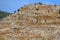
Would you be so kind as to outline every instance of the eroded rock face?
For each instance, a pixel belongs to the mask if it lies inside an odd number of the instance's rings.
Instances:
[[[42,5],[36,4],[38,5],[28,5],[24,7],[21,9],[19,9],[19,12],[18,12],[3,19],[0,24],[0,40],[60,40],[60,18],[59,14],[60,16],[59,12],[60,6],[46,5]]]

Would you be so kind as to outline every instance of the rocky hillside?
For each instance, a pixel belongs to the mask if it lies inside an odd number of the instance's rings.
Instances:
[[[52,5],[38,4],[29,4],[31,5],[27,5],[18,9],[18,10],[19,11],[14,14],[10,15],[2,20],[0,23],[0,40],[60,40],[60,6]]]

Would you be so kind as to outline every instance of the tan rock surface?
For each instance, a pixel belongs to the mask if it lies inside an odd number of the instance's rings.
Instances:
[[[59,15],[60,6],[47,5],[43,5],[37,4],[38,5],[33,4],[35,5],[32,4],[30,5],[28,5],[22,8],[20,8],[18,12],[14,14],[10,15],[2,20],[0,23],[0,40],[60,40],[60,13]]]

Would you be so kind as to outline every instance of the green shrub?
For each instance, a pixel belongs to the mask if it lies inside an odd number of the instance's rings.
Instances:
[[[59,13],[60,15],[60,11],[59,9]]]
[[[5,11],[0,11],[0,19],[2,19],[9,15],[13,14],[12,13],[4,12]]]

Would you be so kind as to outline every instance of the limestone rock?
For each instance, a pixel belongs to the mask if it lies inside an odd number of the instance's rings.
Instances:
[[[0,40],[60,40],[60,15],[59,17],[60,13],[59,15],[60,6],[48,5],[32,4],[28,5],[27,5],[22,8],[20,8],[18,12],[14,14],[10,15],[2,20],[0,23]]]

